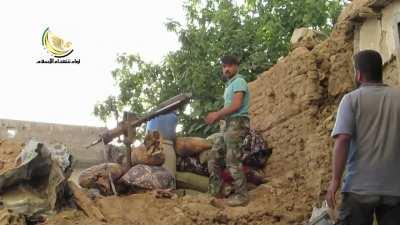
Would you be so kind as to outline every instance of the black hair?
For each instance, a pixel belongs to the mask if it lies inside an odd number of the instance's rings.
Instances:
[[[236,57],[231,55],[227,55],[221,58],[221,64],[230,64],[239,65],[240,63],[239,59]]]
[[[355,69],[361,73],[367,81],[382,82],[382,77],[383,72],[382,59],[380,53],[374,50],[364,50],[357,53],[354,57]]]

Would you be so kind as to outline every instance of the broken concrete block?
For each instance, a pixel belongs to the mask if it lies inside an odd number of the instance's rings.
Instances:
[[[299,28],[294,31],[290,41],[291,45],[293,49],[300,47],[305,47],[310,50],[314,48],[314,46],[315,46],[320,43],[327,38],[327,35],[321,32],[307,28]]]

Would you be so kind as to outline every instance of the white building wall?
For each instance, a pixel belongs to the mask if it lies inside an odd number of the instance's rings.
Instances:
[[[392,85],[399,85],[400,74],[398,68],[400,68],[400,42],[398,29],[400,21],[400,1],[395,1],[386,7],[381,11],[382,17],[380,18],[368,18],[360,27],[357,34],[356,33],[354,43],[356,52],[360,50],[372,49],[378,51],[382,54],[383,60],[385,66],[384,75],[384,81]]]

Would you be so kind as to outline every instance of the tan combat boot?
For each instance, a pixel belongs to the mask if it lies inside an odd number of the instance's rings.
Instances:
[[[249,203],[249,199],[247,194],[235,194],[229,197],[229,198],[225,200],[225,204],[228,206],[233,207],[241,206],[245,206]]]

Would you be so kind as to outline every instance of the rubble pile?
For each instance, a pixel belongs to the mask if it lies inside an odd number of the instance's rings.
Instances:
[[[7,169],[0,171],[0,184],[1,202],[0,213],[3,217],[3,224],[15,224],[36,223],[44,221],[48,216],[55,213],[69,202],[67,183],[67,179],[71,173],[72,157],[63,147],[58,145],[50,148],[48,148],[42,143],[35,140],[29,140],[22,149],[22,145],[11,141],[1,141],[0,152],[4,153],[8,156],[3,159],[9,161]],[[16,151],[11,154],[8,153],[11,151]]]
[[[16,164],[16,159],[17,157],[20,153],[23,147],[23,144],[14,141],[8,140],[3,140],[1,141],[0,142],[0,174],[13,168],[15,168]]]

